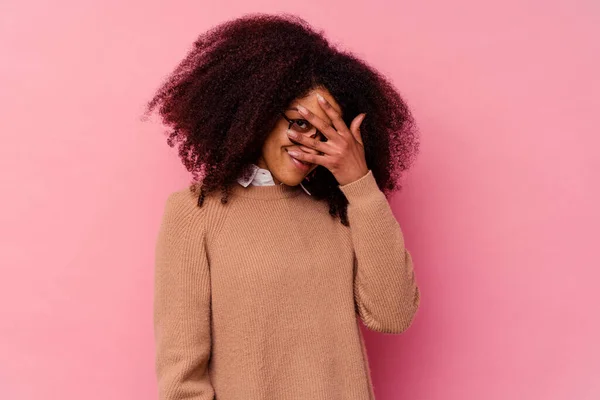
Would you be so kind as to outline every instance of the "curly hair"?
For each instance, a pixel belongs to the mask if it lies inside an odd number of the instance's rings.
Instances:
[[[240,176],[248,177],[251,171],[250,166],[260,155],[262,145],[280,117],[280,111],[286,108],[294,99],[305,96],[314,88],[326,88],[342,108],[342,118],[347,125],[359,114],[365,112],[367,116],[360,126],[367,164],[379,187],[387,197],[391,191],[402,189],[398,181],[402,172],[410,166],[419,149],[417,130],[408,106],[394,87],[383,75],[349,52],[337,49],[326,40],[323,31],[316,31],[302,18],[287,13],[277,14],[251,13],[213,27],[198,37],[186,56],[164,82],[147,105],[145,116],[157,109],[164,125],[169,127],[167,143],[172,147],[178,146],[179,157],[193,176],[190,188],[195,193],[199,187],[198,206],[201,207],[207,194],[217,189],[222,191],[221,203],[227,202],[230,185]],[[321,165],[310,178],[309,187],[314,198],[327,200],[332,217],[339,216],[342,224],[349,226],[347,215],[347,201],[332,173]]]

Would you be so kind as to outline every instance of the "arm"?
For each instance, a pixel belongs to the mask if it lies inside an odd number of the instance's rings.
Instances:
[[[395,218],[384,194],[378,187],[371,170],[367,174],[357,180],[339,187],[348,200],[348,216],[355,256],[355,268],[354,295],[358,313],[362,320],[369,329],[385,333],[401,333],[409,327],[418,308],[420,300],[420,293],[416,282],[411,255],[405,247],[403,235],[400,226]]]
[[[156,354],[156,371],[160,400],[214,400],[214,394],[207,368],[211,350],[210,311],[210,274],[204,246],[204,231],[201,216],[202,209],[195,209],[191,203],[187,202],[184,193],[172,193],[167,200],[156,244],[155,263],[154,302],[154,327]]]

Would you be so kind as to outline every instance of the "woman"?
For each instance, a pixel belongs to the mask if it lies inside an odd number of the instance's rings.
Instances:
[[[154,317],[156,344],[156,369],[161,400],[192,399],[201,400],[374,399],[365,348],[357,317],[371,330],[386,333],[401,333],[409,327],[420,302],[411,256],[384,194],[396,188],[396,178],[408,167],[419,146],[408,108],[390,82],[351,54],[337,50],[300,18],[290,15],[251,14],[215,27],[199,37],[190,52],[149,102],[147,113],[157,108],[165,124],[170,127],[168,145],[178,145],[179,155],[195,179],[190,186],[168,196],[156,248]]]

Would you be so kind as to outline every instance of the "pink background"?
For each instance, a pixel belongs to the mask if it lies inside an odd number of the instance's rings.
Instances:
[[[188,176],[173,150],[169,149],[156,121],[140,122],[143,106],[163,78],[183,56],[199,32],[219,22],[253,11],[298,13],[389,76],[410,102],[422,132],[422,153],[405,181],[405,191],[391,199],[415,261],[423,296],[422,306],[410,331],[394,337],[365,331],[377,399],[425,400],[600,399],[599,212],[599,136],[600,6],[595,1],[536,1],[325,2],[309,0],[282,5],[281,1],[225,2],[157,1],[3,1],[0,7],[0,127],[0,178],[2,194],[0,257],[0,399],[122,400],[155,399],[151,305],[154,241],[166,195],[188,183]]]

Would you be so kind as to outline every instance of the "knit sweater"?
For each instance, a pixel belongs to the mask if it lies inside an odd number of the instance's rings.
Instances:
[[[369,330],[386,333],[401,333],[409,327],[419,306],[420,296],[409,251],[405,247],[402,231],[370,170],[366,175],[340,188],[348,200],[349,228],[328,213],[328,203],[308,195],[298,186],[276,185],[258,186],[233,184],[227,204],[220,203],[220,191],[208,193],[201,208],[197,206],[197,196],[187,188],[171,193],[167,200],[157,240],[155,258],[154,318],[157,376],[160,400],[363,400],[374,399],[367,355],[358,322],[358,316]]]

